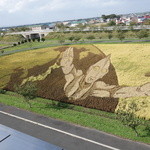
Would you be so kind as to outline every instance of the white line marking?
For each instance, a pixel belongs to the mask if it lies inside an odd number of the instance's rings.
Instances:
[[[102,146],[108,148],[112,150],[121,150],[116,148],[100,143],[89,139],[83,137],[72,134],[68,132],[63,131],[59,129],[54,128],[40,123],[29,120],[15,115],[1,111],[0,112],[0,113],[10,116],[14,118],[18,118],[17,119],[25,121],[39,126],[53,130],[67,135],[80,139],[94,144]]]

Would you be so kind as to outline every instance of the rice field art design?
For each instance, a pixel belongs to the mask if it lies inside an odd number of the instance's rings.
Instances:
[[[126,109],[127,105],[132,101],[136,101],[140,108],[139,114],[143,114],[145,117],[149,109],[150,84],[148,75],[143,74],[144,78],[140,77],[139,84],[130,84],[130,78],[123,80],[127,84],[123,85],[120,81],[126,76],[121,76],[123,71],[123,75],[128,75],[129,71],[133,71],[129,68],[132,66],[136,69],[136,63],[131,63],[129,60],[126,64],[124,61],[129,58],[124,56],[128,55],[128,51],[121,51],[119,45],[111,45],[111,47],[108,45],[88,45],[76,46],[76,45],[71,47],[65,46],[51,48],[47,49],[37,50],[31,52],[26,52],[26,56],[31,55],[30,60],[28,58],[27,65],[25,61],[20,68],[19,66],[20,59],[18,64],[11,74],[9,80],[6,80],[7,84],[4,88],[8,90],[14,91],[14,84],[23,85],[29,82],[37,83],[38,91],[37,96],[49,99],[73,104],[78,105],[85,107],[97,109],[110,112],[114,112],[119,109]],[[14,57],[20,58],[21,53],[13,54]],[[149,104],[143,109],[143,101]],[[143,73],[148,73],[148,69],[144,68]],[[106,47],[106,48],[100,51],[99,47]],[[103,52],[105,52],[106,49],[108,51],[106,56]],[[138,45],[133,45],[133,51],[134,47],[138,47]],[[150,118],[150,115],[147,115],[147,118]],[[32,59],[34,55],[36,59]],[[136,70],[132,73],[137,73]],[[112,48],[117,48],[120,50],[114,49]],[[132,51],[130,50],[130,56]],[[12,56],[8,56],[9,59]]]

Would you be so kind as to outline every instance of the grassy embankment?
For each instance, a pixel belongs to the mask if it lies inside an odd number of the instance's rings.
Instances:
[[[94,110],[77,106],[74,106],[72,111],[69,105],[65,108],[54,106],[50,100],[41,99],[39,98],[35,99],[32,103],[33,108],[30,109],[28,105],[24,103],[22,97],[13,94],[9,92],[5,95],[0,94],[0,102],[9,105],[32,111],[37,113],[55,118],[60,119],[92,128],[100,130],[129,139],[140,141],[147,143],[150,143],[150,136],[144,137],[147,134],[141,130],[143,129],[142,125],[139,130],[143,137],[136,137],[134,132],[129,128],[121,124],[121,122],[115,119],[115,114],[104,112],[98,110]],[[95,45],[98,47],[105,53],[107,54],[111,53],[111,58],[112,62],[116,69],[117,74],[119,79],[119,85],[128,85],[132,86],[136,85],[140,85],[150,81],[150,77],[145,77],[145,73],[149,72],[150,54],[149,48],[150,44],[110,44],[104,45],[106,44]],[[24,52],[13,54],[14,55],[0,57],[1,64],[0,65],[0,86],[6,85],[9,80],[11,74],[15,68],[22,67],[26,69],[26,70],[36,65],[41,65],[49,61],[57,56],[56,50],[54,53],[53,47],[48,48],[31,51]],[[120,104],[117,106],[121,108],[123,100],[129,102],[134,100],[138,102],[146,101],[149,104],[150,104],[149,97],[145,98],[139,98],[120,100]],[[149,111],[150,105],[149,105],[145,108],[143,108],[139,114],[141,114],[149,118]],[[90,45],[79,45],[75,47],[85,47],[91,49],[94,47]]]
[[[88,42],[97,41],[103,44],[104,40],[106,44],[108,41],[109,45],[111,42],[114,43],[120,43],[121,41],[117,38],[118,32],[116,31],[111,32],[105,31],[103,31],[98,32],[57,32],[50,33],[45,37],[46,41],[44,42],[30,42],[18,45],[17,46],[6,49],[4,50],[7,51],[11,51],[25,49],[33,49],[36,47],[49,47],[52,43],[52,45],[61,44],[59,39],[63,39],[64,40],[63,44],[66,44],[79,42],[83,43]],[[9,36],[8,35],[0,38],[0,42],[10,42],[13,43],[11,44],[20,42],[25,39],[20,35],[15,35]],[[138,35],[138,31],[125,31],[121,34],[123,34],[125,38],[124,37],[123,41],[132,41],[141,40],[136,36]],[[149,34],[149,37],[140,39],[142,40],[150,40],[150,34]],[[73,41],[69,40],[70,37],[74,37]],[[109,38],[109,36],[111,33],[111,38]],[[149,33],[150,32],[150,31],[146,31]],[[76,40],[77,39],[79,40]]]
[[[150,136],[144,131],[144,127],[142,126],[139,127],[138,130],[141,136],[142,137],[137,137],[136,138],[135,133],[132,129],[128,127],[123,125],[120,121],[116,119],[116,115],[111,113],[103,112],[98,110],[94,110],[77,106],[69,105],[65,105],[65,107],[61,107],[53,104],[54,103],[50,100],[43,99],[39,98],[34,99],[36,100],[31,101],[32,107],[33,108],[29,108],[29,105],[25,103],[22,97],[16,94],[10,92],[6,92],[8,93],[4,95],[0,94],[0,103],[4,103],[4,104],[13,106],[40,114],[46,116],[66,121],[72,123],[73,123],[87,127],[92,128],[112,134],[125,138],[137,141],[145,142],[150,144]]]

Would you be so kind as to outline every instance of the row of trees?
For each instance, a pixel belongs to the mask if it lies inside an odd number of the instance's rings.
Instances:
[[[115,19],[115,18],[119,19],[120,17],[120,15],[112,14],[108,15],[102,15],[101,17],[104,21],[108,19]]]
[[[42,39],[38,38],[36,39],[25,39],[13,44],[13,46],[17,46],[18,43],[18,45],[23,44],[29,42],[33,42],[37,41],[40,42],[40,41],[44,42],[45,40],[45,38],[40,38]]]
[[[58,39],[60,43],[64,43],[66,39],[67,40],[68,40],[72,42],[74,41],[74,42],[78,41],[95,40],[104,39],[104,40],[108,39],[112,40],[110,39],[117,39],[121,40],[121,41],[125,39],[125,38],[127,39],[131,38],[129,39],[139,38],[137,39],[148,38],[150,34],[150,32],[147,30],[142,30],[138,31],[115,31],[107,32],[109,31],[105,32],[77,32],[71,33],[73,32],[68,33],[70,32],[60,33],[51,33],[45,38],[48,39]]]

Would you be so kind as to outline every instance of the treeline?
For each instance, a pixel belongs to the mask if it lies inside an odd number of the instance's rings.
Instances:
[[[150,30],[145,30],[135,31],[137,30],[130,31],[132,30],[128,31],[123,31],[119,30],[117,31],[102,31],[86,32],[57,32],[49,33],[46,37],[47,40],[53,40],[51,39],[57,40],[61,39],[65,40],[76,41],[95,40],[106,39],[117,39],[121,40],[126,39],[136,39],[149,38],[150,36]]]
[[[111,19],[115,19],[115,18],[119,19],[120,17],[120,15],[112,14],[108,15],[103,15],[100,17],[104,20]]]

